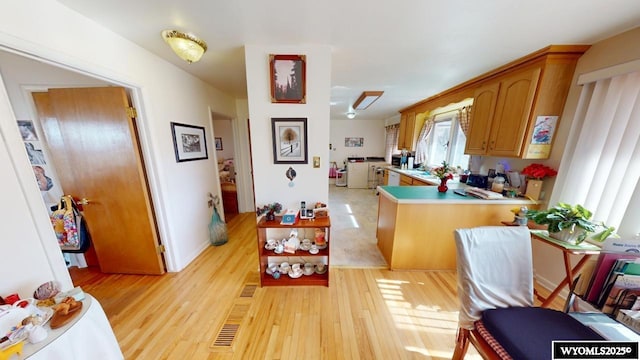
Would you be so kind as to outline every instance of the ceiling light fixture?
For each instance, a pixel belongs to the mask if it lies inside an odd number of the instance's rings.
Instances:
[[[374,102],[383,94],[383,91],[364,91],[356,101],[353,105],[353,108],[357,110],[364,110],[370,106]]]
[[[347,112],[346,115],[348,119],[352,119],[355,118],[356,114],[354,111],[349,111],[351,112]]]
[[[178,56],[189,63],[198,62],[207,49],[207,45],[204,41],[193,35],[188,33],[184,33],[174,30],[162,30],[162,36],[165,41]]]

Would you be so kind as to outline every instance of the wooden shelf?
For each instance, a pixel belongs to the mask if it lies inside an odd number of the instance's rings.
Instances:
[[[326,217],[309,220],[302,220],[298,219],[293,225],[285,225],[281,224],[281,216],[272,221],[268,221],[263,217],[257,225],[258,239],[258,251],[260,267],[260,286],[328,286],[329,282],[330,264],[329,265],[330,251],[330,218]],[[308,229],[317,229],[315,228],[323,229],[325,233],[326,248],[322,249],[316,254],[312,254],[307,251],[298,250],[293,253],[284,252],[279,254],[274,251],[265,249],[266,240],[273,237],[268,232],[280,233],[276,238],[283,238],[283,233],[287,233],[287,229],[297,229],[300,233]],[[323,274],[302,275],[300,278],[292,278],[283,273],[277,280],[272,275],[265,273],[270,261],[280,264],[285,261],[292,263],[288,258],[311,258],[318,261],[309,261],[316,263],[323,262],[328,270]],[[299,236],[301,241],[306,236]],[[307,235],[312,241],[315,239]]]

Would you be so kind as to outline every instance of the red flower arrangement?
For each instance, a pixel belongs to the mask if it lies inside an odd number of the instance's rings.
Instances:
[[[551,177],[557,175],[557,171],[549,167],[542,164],[533,163],[524,168],[521,173],[531,178],[535,179],[540,180],[545,177]]]
[[[434,168],[429,172],[437,177],[442,180],[445,179],[449,180],[453,179],[453,169],[446,161],[442,161],[442,166]]]

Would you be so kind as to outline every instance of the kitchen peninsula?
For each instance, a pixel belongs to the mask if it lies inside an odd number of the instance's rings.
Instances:
[[[457,194],[451,189],[444,193],[438,193],[436,186],[378,186],[379,198],[377,229],[378,246],[391,270],[455,270],[456,264],[454,229],[493,225],[500,226],[502,221],[512,221],[514,214],[509,210],[521,206],[526,206],[530,209],[539,209],[539,203],[521,198],[506,198],[498,200],[487,200]]]

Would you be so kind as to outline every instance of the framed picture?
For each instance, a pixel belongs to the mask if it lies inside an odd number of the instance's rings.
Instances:
[[[307,118],[272,118],[273,151],[275,164],[308,164],[307,151]]]
[[[175,151],[176,161],[179,162],[206,159],[208,158],[205,133],[203,127],[196,126],[171,122],[171,126]]]
[[[359,137],[345,137],[345,147],[363,147],[364,139],[365,138]]]
[[[270,71],[271,103],[293,103],[304,104],[306,101],[306,74],[305,55],[271,55],[270,56]]]
[[[221,151],[223,150],[222,139],[221,137],[215,137],[215,147],[217,151]]]

